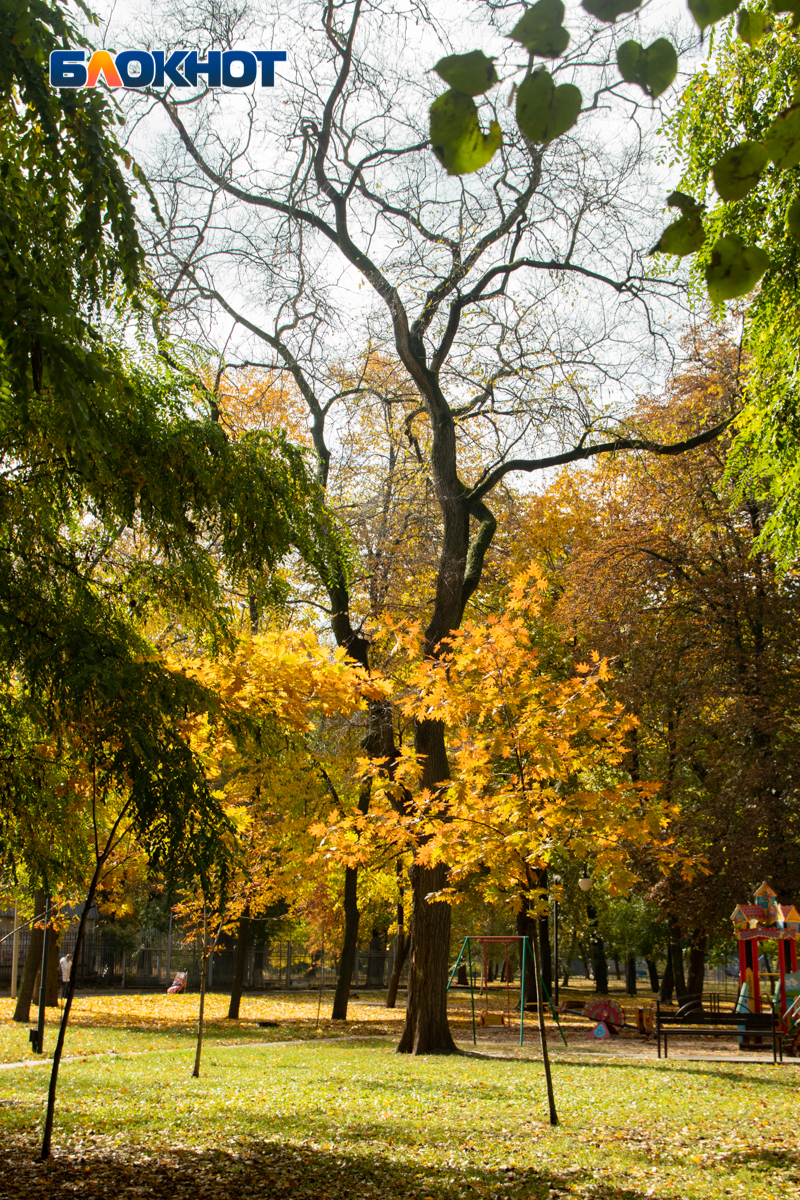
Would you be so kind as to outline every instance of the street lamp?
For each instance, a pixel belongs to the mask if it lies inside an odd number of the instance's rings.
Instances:
[[[588,893],[592,885],[592,879],[587,875],[585,867],[584,872],[578,881],[578,885],[581,890]]]

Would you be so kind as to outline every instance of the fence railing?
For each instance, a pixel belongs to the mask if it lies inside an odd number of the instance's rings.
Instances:
[[[94,920],[88,920],[78,967],[78,988],[131,988],[156,991],[167,988],[178,970],[187,972],[189,990],[200,988],[200,955],[197,943],[186,943],[176,922],[168,932],[150,928],[140,929],[126,947],[120,946],[120,938]],[[338,975],[338,960],[304,943],[285,940],[259,944],[257,937],[247,954],[244,983],[246,990],[298,989],[334,986]],[[380,939],[374,939],[367,945],[358,947],[351,986],[379,990],[388,986],[394,959],[394,943],[384,948]],[[214,953],[210,960],[208,985],[211,990],[228,991],[233,983],[235,949],[225,948]],[[10,990],[13,946],[13,913],[0,913],[0,991]],[[705,990],[721,994],[725,1000],[736,995],[738,987],[738,965],[706,969]],[[24,925],[19,931],[18,982],[21,977],[30,942],[30,929]],[[62,936],[60,954],[73,953],[77,934],[77,921]],[[641,992],[649,991],[643,961],[637,972]],[[491,975],[499,981],[503,978],[504,964],[497,962]],[[475,964],[475,983],[480,984],[482,966]],[[405,962],[401,979],[407,980],[408,966]],[[575,974],[583,973],[579,963],[575,962]]]
[[[138,931],[135,938],[123,947],[118,937],[89,919],[83,940],[78,965],[77,983],[79,988],[131,988],[156,991],[167,988],[178,971],[187,973],[189,990],[198,989],[200,981],[200,948],[196,942],[185,942],[181,931],[175,923],[168,932],[146,928]],[[243,986],[249,990],[299,989],[333,986],[338,976],[338,959],[322,953],[303,942],[285,940],[259,945],[258,940],[248,949]],[[374,939],[370,944],[358,947],[352,980],[353,988],[387,988],[393,965],[394,947],[384,948]],[[235,948],[217,950],[209,960],[208,988],[224,992],[230,989],[234,976]],[[10,990],[13,946],[13,913],[0,913],[0,988]],[[18,982],[21,978],[30,944],[30,930],[26,926],[19,929]],[[78,927],[76,922],[66,930],[61,939],[59,956],[74,953]]]

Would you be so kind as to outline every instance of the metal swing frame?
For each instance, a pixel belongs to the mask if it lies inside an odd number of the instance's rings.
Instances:
[[[466,951],[469,975],[472,1018],[473,1044],[476,1044],[476,1025],[473,971],[471,951],[471,941],[477,941],[483,945],[484,974],[488,1012],[488,944],[493,943],[502,943],[505,949],[507,1001],[506,1010],[510,1016],[510,985],[508,967],[508,943],[521,942],[520,955],[520,1046],[523,1046],[524,1032],[526,963],[529,952],[531,956],[531,961],[535,962],[529,935],[466,935],[448,981],[447,988],[448,993]],[[565,1046],[567,1041],[543,978],[539,981]]]

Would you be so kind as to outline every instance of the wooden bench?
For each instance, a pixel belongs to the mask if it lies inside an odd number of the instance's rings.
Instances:
[[[761,1013],[739,1012],[705,1012],[695,1003],[682,1007],[676,1014],[662,1012],[658,1004],[656,1008],[656,1033],[659,1059],[661,1056],[661,1042],[663,1036],[664,1058],[668,1058],[668,1041],[670,1037],[748,1037],[769,1038],[772,1044],[773,1062],[783,1061],[783,1047],[778,1026],[773,1009]]]

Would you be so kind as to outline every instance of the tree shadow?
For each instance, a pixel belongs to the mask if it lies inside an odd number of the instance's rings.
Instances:
[[[800,1067],[800,1059],[786,1059],[775,1067],[771,1062],[755,1062],[747,1064],[731,1060],[730,1064],[721,1061],[667,1060],[649,1060],[633,1059],[624,1061],[607,1059],[586,1062],[559,1060],[564,1065],[585,1067],[598,1066],[608,1070],[620,1070],[651,1071],[655,1068],[666,1071],[676,1067],[680,1069],[681,1074],[705,1076],[712,1075],[721,1082],[732,1083],[753,1083],[753,1076],[747,1075],[739,1071],[724,1071],[718,1069],[729,1065],[738,1068],[748,1065],[763,1068],[767,1071],[782,1071],[781,1075],[763,1075],[758,1078],[758,1086],[779,1086],[784,1087],[793,1082],[791,1074],[782,1075],[785,1068],[793,1066]],[[559,1061],[554,1059],[554,1067],[559,1066]]]
[[[470,1163],[460,1167],[427,1167],[373,1152],[358,1154],[253,1138],[238,1138],[235,1147],[197,1150],[189,1148],[159,1149],[110,1145],[63,1151],[55,1147],[53,1159],[46,1163],[36,1162],[37,1143],[29,1137],[11,1137],[0,1150],[0,1200],[62,1196],[91,1198],[127,1196],[196,1200],[204,1195],[234,1200],[276,1200],[290,1197],[305,1200],[365,1200],[475,1200],[499,1196],[513,1200],[548,1200],[573,1194],[577,1182],[584,1197],[599,1200],[645,1200],[645,1193],[603,1177],[599,1171],[552,1170],[499,1165],[489,1168]],[[364,1135],[374,1139],[377,1130],[369,1128]],[[227,1139],[223,1128],[219,1139]]]

